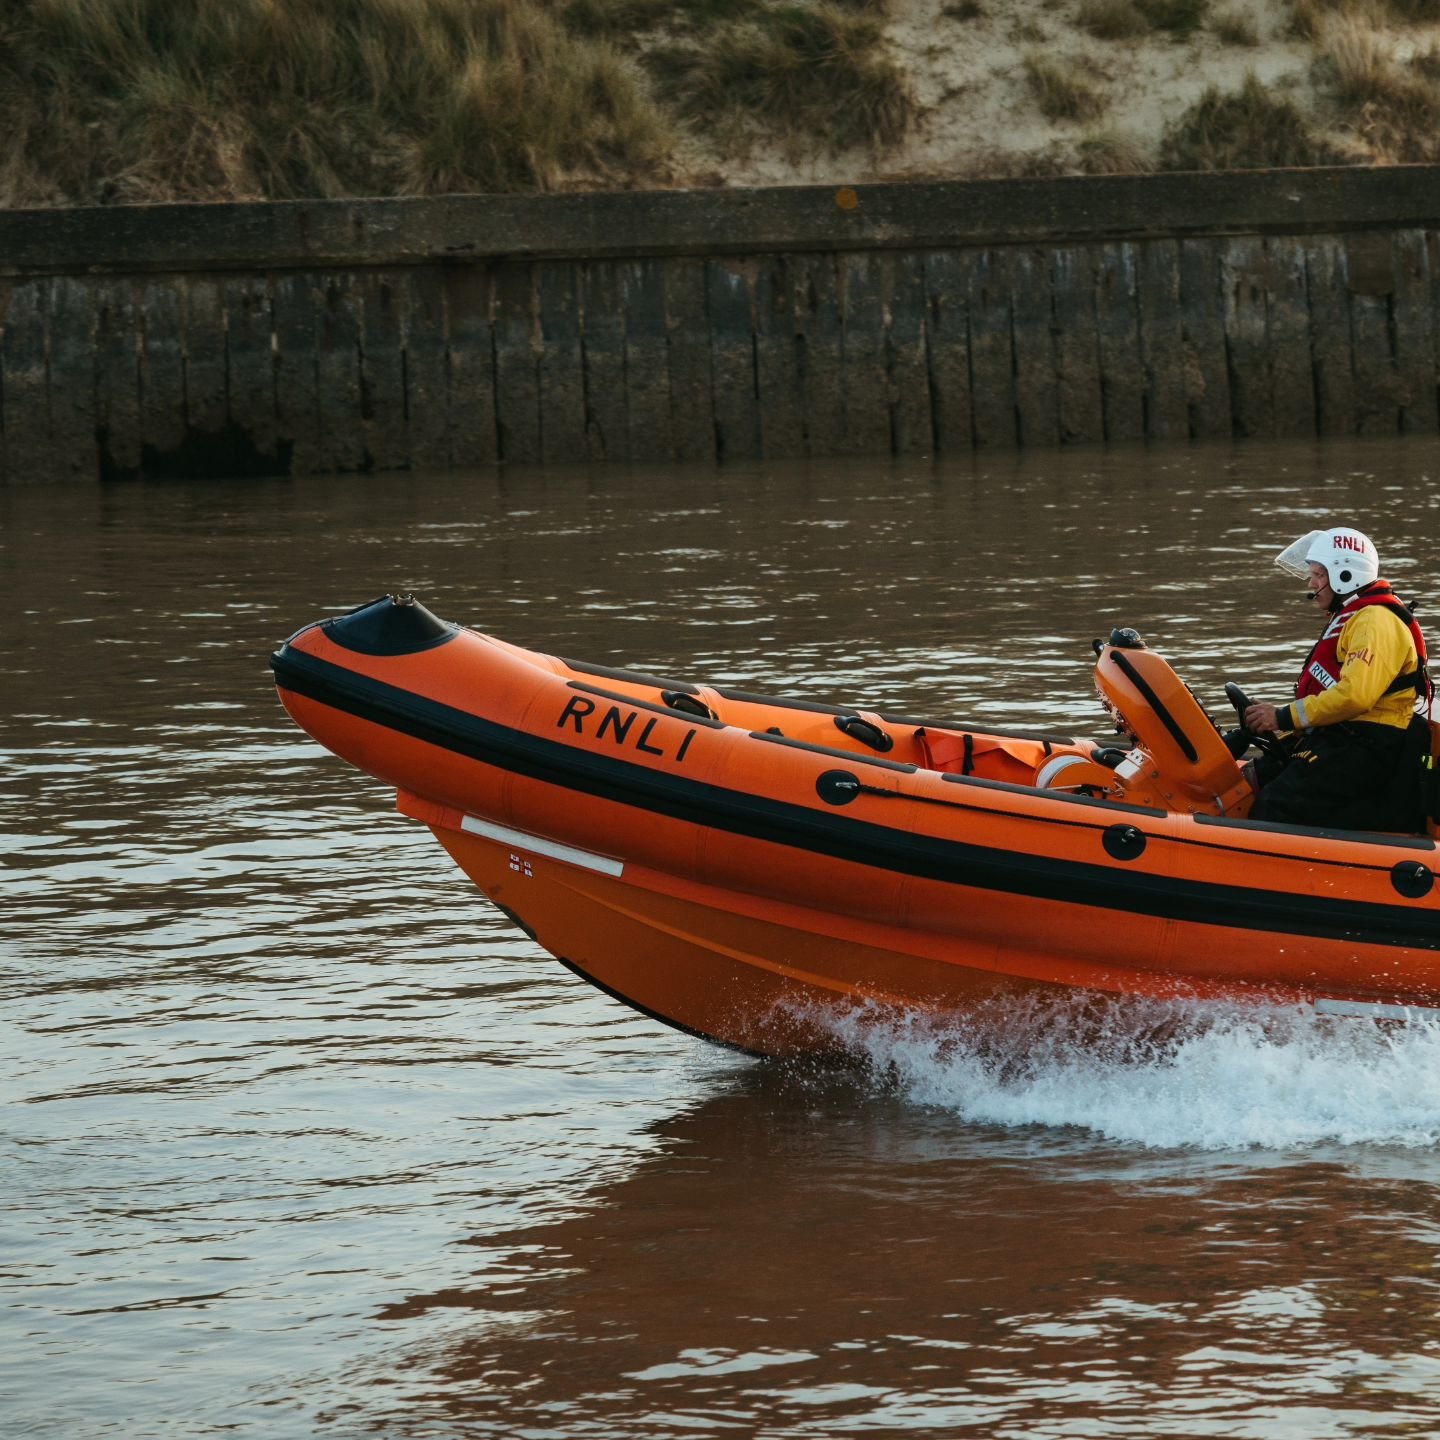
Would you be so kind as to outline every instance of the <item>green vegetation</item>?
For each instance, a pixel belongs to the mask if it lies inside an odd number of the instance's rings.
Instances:
[[[1344,157],[1315,133],[1307,119],[1290,98],[1269,93],[1252,72],[1238,93],[1224,94],[1213,88],[1166,130],[1161,143],[1158,168],[1162,170],[1219,170],[1321,165],[1343,162]]]

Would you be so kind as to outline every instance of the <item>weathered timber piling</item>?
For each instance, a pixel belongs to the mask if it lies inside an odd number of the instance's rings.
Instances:
[[[1436,432],[1440,285],[1440,167],[1399,167],[860,187],[119,208],[0,213],[0,478],[8,481],[448,468],[503,462],[742,459],[846,453],[945,453],[977,447],[1207,437]]]

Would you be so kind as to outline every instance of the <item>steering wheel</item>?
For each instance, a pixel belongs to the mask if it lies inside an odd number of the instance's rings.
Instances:
[[[1231,734],[1239,741],[1242,737],[1246,746],[1253,743],[1264,755],[1283,754],[1285,746],[1276,736],[1257,734],[1245,727],[1244,714],[1254,703],[1239,686],[1232,682],[1226,682],[1224,687],[1226,696],[1236,711],[1239,722],[1239,729]],[[1231,748],[1237,759],[1243,752],[1243,747],[1237,754],[1232,743]],[[1227,744],[1231,743],[1227,736]]]

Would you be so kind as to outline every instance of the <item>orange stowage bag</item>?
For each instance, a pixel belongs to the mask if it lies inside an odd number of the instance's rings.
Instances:
[[[1043,741],[921,729],[915,734],[927,769],[1029,785],[1034,783],[1036,772],[1049,750]]]

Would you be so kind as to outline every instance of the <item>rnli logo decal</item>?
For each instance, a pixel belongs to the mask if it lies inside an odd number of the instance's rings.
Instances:
[[[595,701],[583,696],[571,696],[556,722],[558,729],[572,728],[576,734],[599,740],[609,739],[615,746],[632,748],[646,754],[682,763],[697,732],[696,727],[685,725],[680,735],[681,723],[662,716],[644,716],[639,712],[612,703],[597,717],[600,707]]]
[[[1309,673],[1321,686],[1327,689],[1332,687],[1338,683],[1336,679],[1325,670],[1318,661],[1310,664]]]

